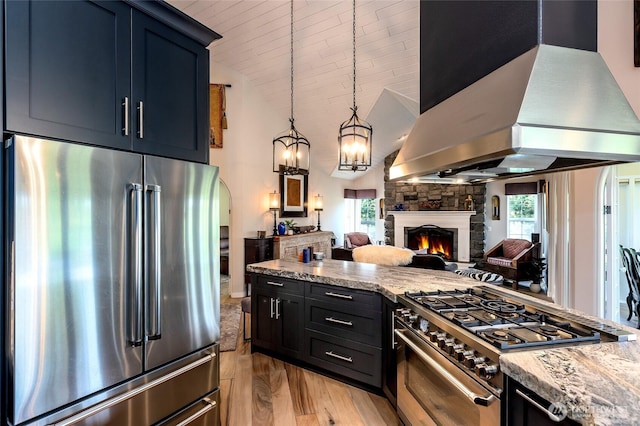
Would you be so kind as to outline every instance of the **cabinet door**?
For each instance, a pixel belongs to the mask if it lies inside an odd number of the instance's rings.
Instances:
[[[270,292],[262,292],[258,290],[254,290],[252,296],[252,321],[251,333],[253,345],[268,349],[272,349],[276,347],[276,328],[274,324],[274,303],[275,297]]]
[[[132,18],[132,110],[134,130],[133,139],[133,148],[136,152],[208,163],[208,127],[209,95],[208,86],[209,76],[208,51],[198,43],[161,23],[156,21],[133,9]]]
[[[258,287],[253,291],[252,300],[252,345],[271,350],[277,353],[293,357],[298,357],[302,355],[304,335],[304,324],[303,320],[304,310],[304,297],[276,291],[265,291]]]
[[[277,349],[282,354],[298,358],[302,356],[303,352],[304,336],[304,297],[295,295],[283,294],[279,294],[276,304],[276,310],[278,318],[276,323],[279,346]]]
[[[123,133],[124,114],[123,99],[129,95],[130,77],[129,22],[130,7],[120,2],[69,1],[65,2],[37,1],[7,1],[6,6],[6,131],[42,136],[124,149],[130,149],[130,138]]]

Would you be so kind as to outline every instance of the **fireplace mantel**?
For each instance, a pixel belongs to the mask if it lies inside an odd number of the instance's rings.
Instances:
[[[470,262],[470,217],[477,213],[473,211],[460,211],[434,210],[432,211],[391,211],[387,213],[394,216],[394,245],[402,248],[404,244],[403,237],[405,227],[416,227],[429,224],[438,226],[444,228],[452,228],[458,230],[457,235],[458,261],[463,262]]]

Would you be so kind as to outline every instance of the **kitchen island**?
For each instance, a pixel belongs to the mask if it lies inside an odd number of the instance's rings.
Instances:
[[[503,373],[518,381],[543,398],[566,407],[567,417],[583,424],[635,424],[640,418],[640,354],[640,342],[607,343],[551,349],[534,350],[504,354],[500,359],[500,367]],[[396,296],[408,291],[426,291],[465,289],[484,284],[449,272],[403,267],[389,267],[371,264],[327,260],[319,262],[304,263],[283,259],[248,265],[248,272],[297,280],[376,292],[395,303]],[[571,310],[501,287],[495,287],[508,296],[515,296],[583,317],[586,321],[596,321],[622,328],[620,325]]]

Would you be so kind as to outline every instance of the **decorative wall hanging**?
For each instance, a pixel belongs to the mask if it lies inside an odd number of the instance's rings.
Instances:
[[[223,148],[223,134],[222,130],[227,128],[226,107],[226,87],[231,87],[231,85],[225,84],[210,84],[209,96],[210,106],[209,143],[212,148]]]
[[[500,220],[500,200],[499,196],[495,195],[493,196],[492,197],[492,220]]]
[[[292,175],[280,174],[280,192],[281,196],[280,209],[280,217],[307,217],[308,197],[308,185],[307,174]]]

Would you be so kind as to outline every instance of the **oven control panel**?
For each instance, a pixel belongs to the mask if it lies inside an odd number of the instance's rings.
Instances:
[[[395,310],[396,321],[400,321],[405,327],[410,328],[423,340],[436,349],[469,375],[476,376],[499,392],[502,388],[502,375],[499,367],[498,354],[483,350],[469,338],[446,330],[436,321],[431,320],[426,316],[422,316],[408,308],[402,307]]]

